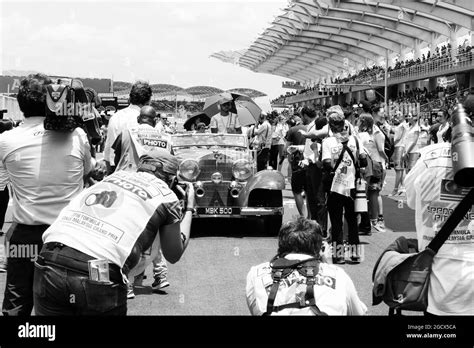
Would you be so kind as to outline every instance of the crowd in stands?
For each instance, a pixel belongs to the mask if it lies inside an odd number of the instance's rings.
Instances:
[[[194,113],[203,110],[204,106],[204,102],[199,102],[195,101],[191,102],[187,101],[178,101],[178,102],[167,100],[154,100],[150,103],[156,109],[162,112],[170,111],[168,112],[174,112],[176,108],[184,107],[187,112]]]
[[[388,70],[389,73],[431,62],[447,58],[451,59],[452,55],[450,42],[449,44],[436,48],[433,53],[429,52],[416,59],[408,59],[403,61],[397,60],[394,66],[390,66]],[[383,79],[384,69],[382,66],[374,65],[374,66],[365,68],[352,75],[350,74],[346,77],[336,77],[335,79],[331,78],[330,83],[338,84],[351,83],[367,83]],[[288,92],[275,99],[272,103],[285,103],[285,98],[297,95],[302,95],[317,90],[318,86],[313,86],[292,93]],[[462,56],[466,59],[472,60],[472,47],[468,44],[458,45],[456,56],[458,57]]]

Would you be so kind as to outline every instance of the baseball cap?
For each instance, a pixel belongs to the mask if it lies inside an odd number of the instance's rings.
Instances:
[[[344,113],[343,112],[341,107],[337,105],[332,107],[331,107],[327,110],[328,120],[329,125],[331,129],[338,131],[342,131],[345,121]]]
[[[144,169],[148,171],[156,172],[157,170],[162,173],[169,175],[176,175],[178,170],[179,164],[178,159],[167,151],[162,149],[151,149],[139,158],[138,169]]]

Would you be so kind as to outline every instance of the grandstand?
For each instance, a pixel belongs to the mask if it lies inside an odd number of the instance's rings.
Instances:
[[[448,87],[444,81],[452,81],[460,90],[474,86],[474,64],[472,57],[474,2],[470,0],[449,0],[443,1],[431,0],[415,1],[387,0],[383,1],[349,0],[294,0],[238,59],[238,65],[256,72],[273,74],[288,78],[306,87],[295,92],[276,98],[272,103],[296,106],[320,104],[325,105],[342,104],[360,100],[377,98],[387,102],[396,100],[406,92],[424,90],[429,94]]]

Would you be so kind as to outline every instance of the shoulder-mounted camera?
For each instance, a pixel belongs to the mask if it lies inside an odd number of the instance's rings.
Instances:
[[[78,127],[84,129],[93,145],[98,144],[102,140],[98,118],[100,117],[92,102],[88,98],[81,81],[76,79],[58,79],[57,84],[51,84],[46,86],[46,117],[44,123],[45,129],[56,131],[71,132]]]

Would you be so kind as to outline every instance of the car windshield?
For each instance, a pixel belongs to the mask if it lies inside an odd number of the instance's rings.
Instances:
[[[199,133],[197,134],[181,134],[172,136],[172,144],[173,148],[178,148],[195,146],[202,147],[212,147],[216,146],[227,147],[236,147],[247,148],[247,140],[245,135],[239,134],[219,134]]]

